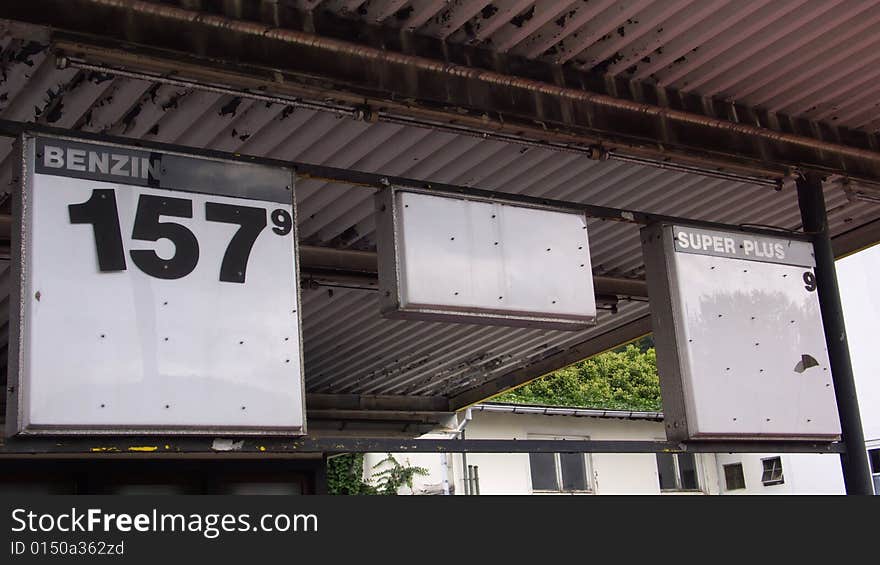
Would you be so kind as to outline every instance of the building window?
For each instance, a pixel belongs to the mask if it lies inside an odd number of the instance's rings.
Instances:
[[[726,490],[729,491],[741,489],[745,489],[745,484],[743,468],[741,463],[723,465],[726,485]]]
[[[536,492],[591,492],[586,454],[558,453],[529,453],[532,490]]]
[[[691,453],[670,454],[666,453],[657,453],[657,461],[660,487],[662,491],[696,491],[700,490],[697,472],[695,456]]]
[[[873,481],[875,495],[880,495],[880,448],[875,448],[868,451],[869,458]]]
[[[783,484],[784,481],[781,457],[774,457],[772,458],[762,460],[763,467],[762,480],[763,486],[769,486]]]

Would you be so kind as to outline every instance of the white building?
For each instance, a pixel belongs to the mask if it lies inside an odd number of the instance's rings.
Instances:
[[[456,454],[405,453],[393,455],[401,463],[428,468],[430,475],[416,478],[412,492],[404,486],[400,494],[442,494],[446,481],[451,494],[550,494],[844,494],[844,487],[839,457],[835,454],[563,454]],[[614,411],[487,403],[473,407],[464,429],[467,439],[518,439],[665,440],[662,413]],[[388,454],[367,454],[364,466],[367,479],[376,472],[375,465]],[[450,437],[446,434],[431,434],[435,437]]]

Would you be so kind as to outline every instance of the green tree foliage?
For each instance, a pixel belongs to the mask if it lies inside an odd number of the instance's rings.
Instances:
[[[655,411],[661,409],[660,389],[656,363],[656,355],[652,340],[644,338],[638,342],[617,350],[601,354],[536,380],[522,387],[495,397],[491,401],[515,403],[610,409]]]
[[[375,487],[363,481],[363,466],[364,454],[343,454],[328,459],[326,468],[328,493],[342,495],[370,495],[377,494]]]
[[[372,478],[376,483],[376,489],[378,494],[387,495],[396,495],[400,487],[406,485],[412,492],[413,486],[413,480],[415,476],[426,476],[430,473],[427,468],[416,466],[411,466],[408,462],[404,465],[397,461],[395,457],[389,453],[386,458],[377,463],[372,469],[377,469],[382,468],[382,470],[376,473]]]
[[[364,454],[344,454],[327,459],[327,485],[329,494],[340,495],[396,495],[400,487],[405,485],[412,490],[413,486],[413,479],[417,476],[425,476],[430,473],[427,468],[402,464],[391,454],[375,465],[373,469],[383,469],[373,475],[372,480],[376,485],[363,481],[363,470]]]

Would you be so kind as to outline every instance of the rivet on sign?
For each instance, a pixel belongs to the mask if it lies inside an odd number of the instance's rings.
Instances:
[[[580,266],[582,269],[585,265],[584,264],[580,264]]]
[[[290,359],[286,359],[285,362],[286,363],[290,363]]]
[[[726,369],[726,371],[730,371],[730,367],[726,367],[725,371]]]
[[[167,306],[168,304],[168,302],[166,301],[162,303],[164,304],[163,305]]]
[[[759,372],[763,373],[764,371],[764,369],[759,369]]]
[[[39,301],[41,297],[41,292],[39,291],[37,291],[34,296],[37,301]]]
[[[170,405],[166,404],[165,407],[166,409],[170,408]]]
[[[501,300],[503,299],[503,296],[499,296],[498,299]]]
[[[284,340],[284,341],[288,341],[289,339],[289,337],[285,337]]]
[[[723,316],[722,314],[718,314],[718,318],[722,318]]]
[[[756,341],[755,346],[759,346],[759,343],[757,342]]]
[[[238,344],[242,345],[244,342],[243,340],[238,342],[240,343]]]
[[[806,421],[808,422],[808,423],[812,421],[812,420],[808,418]]]
[[[551,251],[551,248],[547,248],[546,251],[549,252]]]
[[[495,214],[491,214],[493,215],[491,216],[493,219],[497,217],[496,216]]]
[[[101,339],[102,338],[105,338],[105,334],[101,333],[103,334],[100,334]]]
[[[456,296],[459,295],[459,292],[454,292],[455,297]]]
[[[552,304],[556,304],[556,301],[554,300],[553,299]]]
[[[450,240],[453,241],[455,240],[455,237],[451,237]]]
[[[734,416],[733,421],[737,421],[737,418],[735,417]]]
[[[241,410],[246,410],[246,407],[245,406],[241,406]]]
[[[169,339],[170,338],[166,337],[165,336],[164,341],[168,342],[166,341],[169,341]]]
[[[766,418],[766,422],[770,422],[771,420],[770,418]]]
[[[582,250],[583,248],[584,247],[580,246],[579,245],[578,250]]]
[[[496,246],[500,243],[496,241],[495,243],[494,241],[494,245]]]
[[[105,404],[101,404],[100,407],[103,408],[105,407]]]

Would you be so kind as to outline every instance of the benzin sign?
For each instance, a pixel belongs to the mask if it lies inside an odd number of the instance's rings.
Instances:
[[[14,297],[19,303],[13,323],[9,433],[151,433],[304,434],[304,406],[297,254],[292,170],[65,138],[25,136],[20,145],[25,179],[17,197],[13,241]]]
[[[52,169],[66,169],[69,173],[82,172],[87,172],[93,175],[108,175],[112,177],[120,177],[147,180],[159,179],[161,175],[160,162],[158,157],[150,158],[113,151],[78,148],[72,146],[62,147],[42,142],[42,157],[39,169],[45,172]]]

